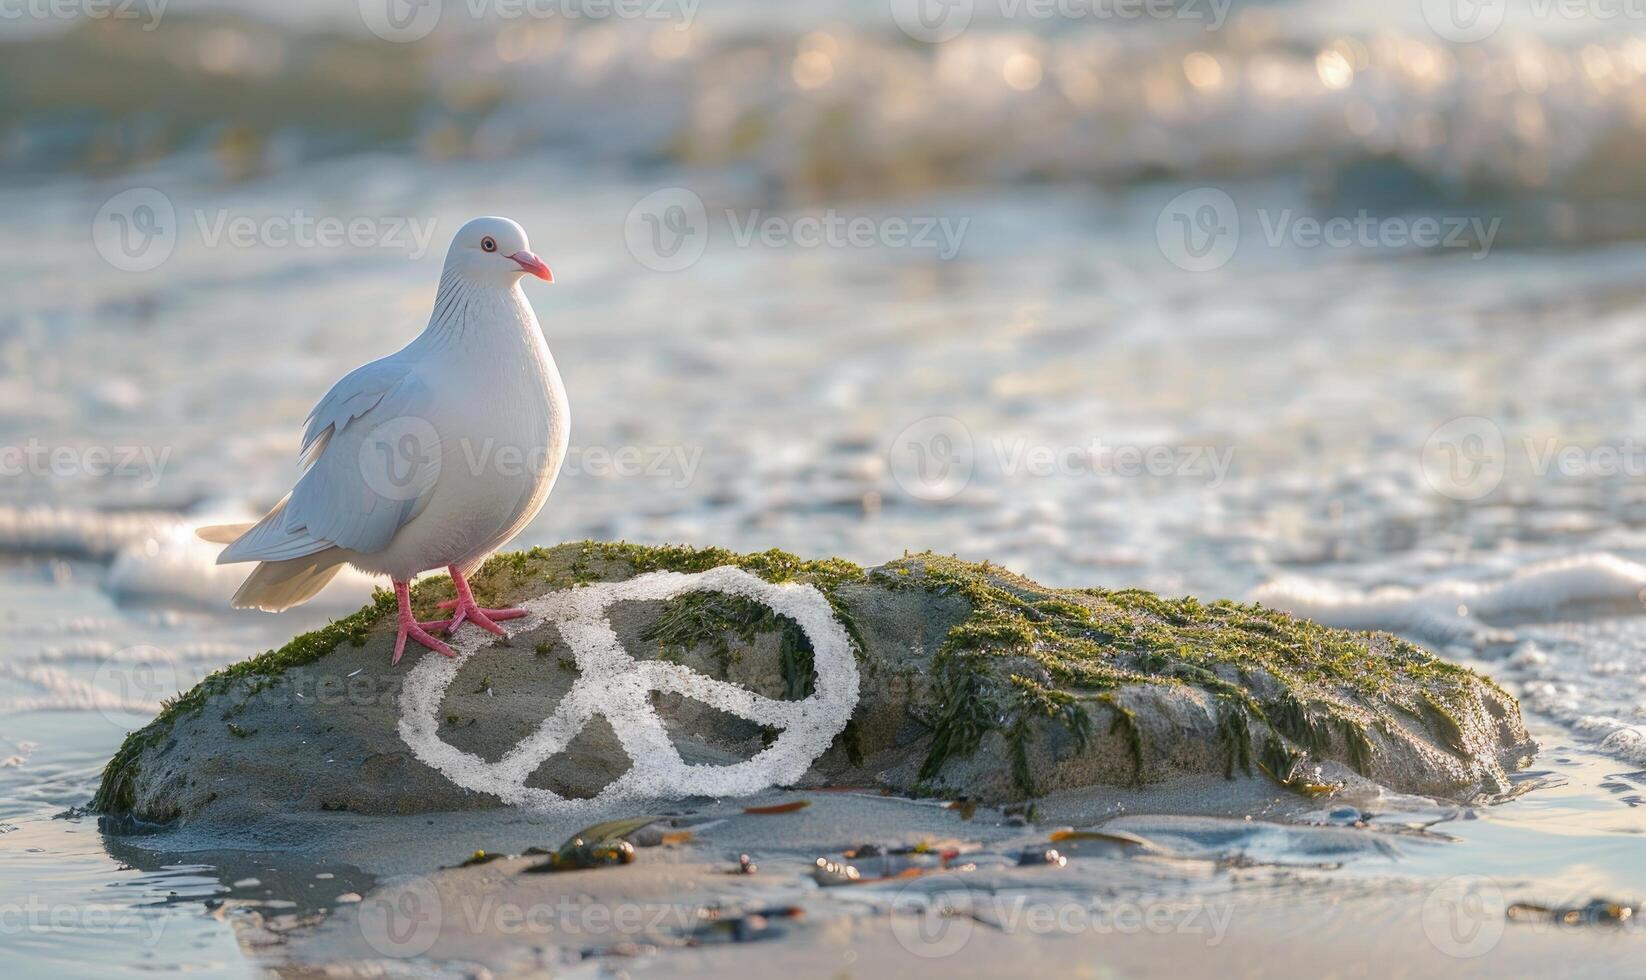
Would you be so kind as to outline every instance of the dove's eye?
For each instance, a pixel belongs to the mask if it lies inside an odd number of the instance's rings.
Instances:
[[[482,239],[481,244],[482,249],[487,252],[495,252],[497,249],[497,244],[494,238],[487,236]]]

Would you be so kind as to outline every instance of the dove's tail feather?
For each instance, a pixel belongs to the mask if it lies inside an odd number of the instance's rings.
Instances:
[[[233,597],[230,604],[236,608],[257,609],[269,612],[279,612],[306,601],[322,590],[341,569],[344,559],[339,548],[282,561],[267,561],[260,563]]]
[[[232,543],[256,526],[250,522],[244,523],[203,526],[196,529],[195,533],[197,537],[206,542],[227,545]]]
[[[287,494],[261,521],[249,526],[229,540],[228,546],[218,556],[217,565],[253,561],[276,562],[309,556],[335,547],[331,542],[314,537],[305,530],[291,531],[286,526],[285,511],[291,496]],[[239,529],[239,525],[220,525],[198,530],[196,534],[210,542]]]

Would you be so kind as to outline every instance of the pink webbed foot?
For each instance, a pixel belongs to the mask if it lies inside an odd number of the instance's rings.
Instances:
[[[456,653],[450,646],[431,635],[425,628],[438,625],[433,623],[420,623],[413,617],[410,603],[408,583],[394,582],[394,589],[396,594],[398,610],[398,623],[397,636],[391,665],[397,665],[402,657],[408,638],[413,639],[425,647],[449,657],[455,657]]]
[[[507,632],[495,621],[526,617],[526,610],[515,608],[483,608],[478,606],[466,579],[458,568],[454,566],[449,568],[457,593],[457,598],[438,603],[439,608],[454,610],[454,616],[446,622],[444,627],[448,635],[456,630],[466,620],[496,635],[507,636]]]

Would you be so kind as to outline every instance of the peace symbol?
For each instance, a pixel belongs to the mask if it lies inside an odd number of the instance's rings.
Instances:
[[[849,640],[823,594],[812,586],[795,583],[773,584],[730,565],[695,574],[653,572],[622,582],[597,584],[549,593],[524,603],[528,616],[519,621],[525,630],[552,621],[573,653],[580,676],[540,726],[494,763],[454,747],[439,737],[438,711],[445,694],[468,658],[488,648],[493,637],[474,631],[453,642],[458,657],[424,656],[408,675],[401,703],[400,736],[417,758],[462,787],[495,795],[510,804],[560,810],[630,798],[665,798],[692,795],[735,796],[798,780],[847,725],[859,694],[859,677]],[[795,621],[812,644],[816,677],[814,694],[798,702],[772,699],[670,662],[634,659],[622,646],[605,614],[614,602],[666,599],[702,589],[750,598]],[[651,702],[651,691],[676,693],[781,732],[770,745],[747,761],[726,765],[687,765],[681,758]],[[525,783],[533,772],[566,747],[597,714],[606,718],[633,765],[590,800],[569,799]]]

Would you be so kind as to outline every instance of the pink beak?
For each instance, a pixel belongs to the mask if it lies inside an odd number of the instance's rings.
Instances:
[[[523,270],[549,283],[554,281],[552,273],[547,265],[533,253],[523,250],[508,256],[520,265]]]

